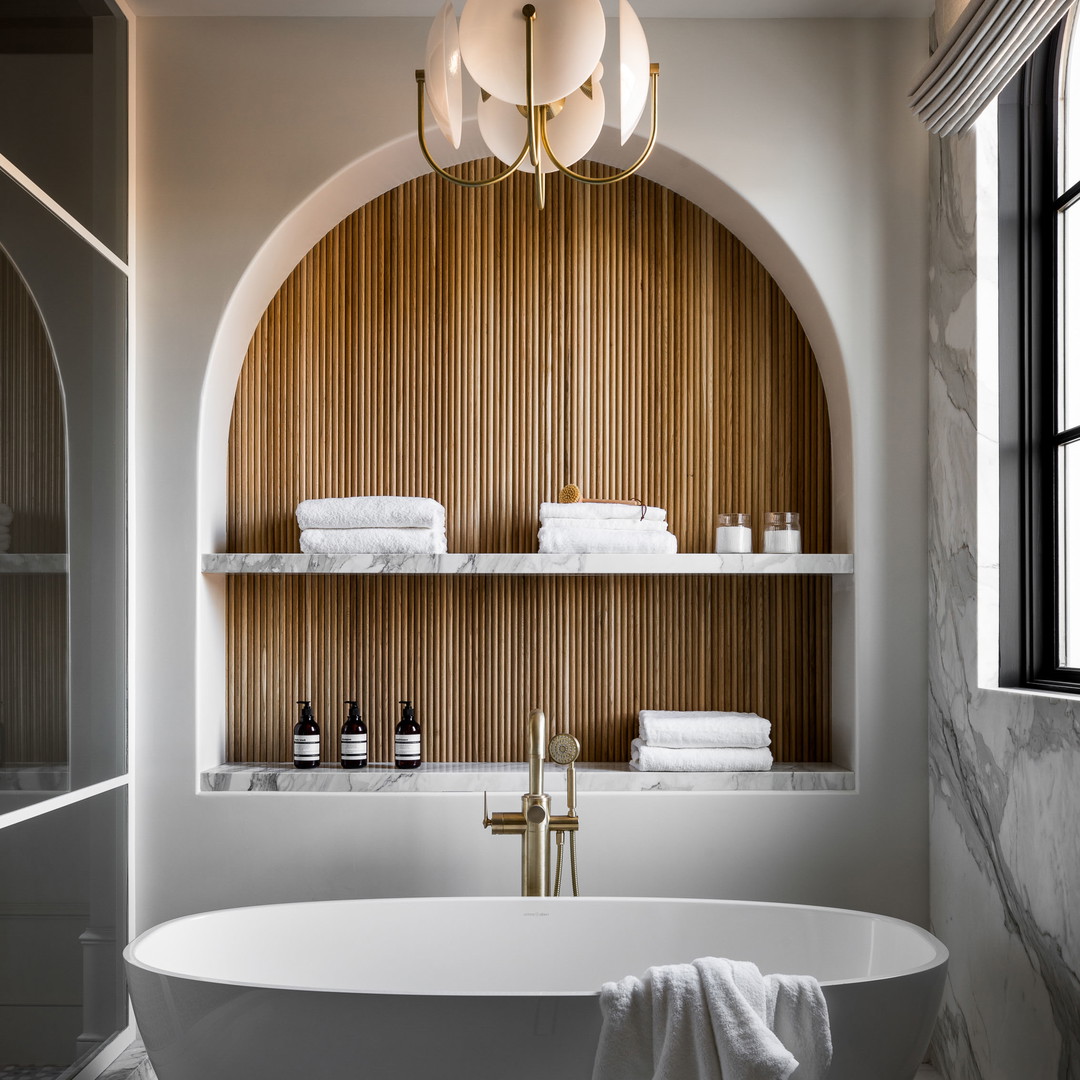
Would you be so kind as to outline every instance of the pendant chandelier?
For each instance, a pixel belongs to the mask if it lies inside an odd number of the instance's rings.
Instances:
[[[600,0],[535,0],[520,7],[520,0],[466,0],[459,26],[451,0],[447,1],[431,27],[427,43],[426,70],[416,71],[418,139],[425,158],[434,172],[460,186],[476,188],[497,184],[517,171],[534,173],[537,205],[545,206],[545,176],[556,171],[589,185],[609,185],[633,175],[648,158],[656,141],[659,64],[651,63],[643,28],[628,0],[619,0],[620,135],[624,146],[635,129],[651,94],[651,129],[645,149],[635,164],[612,176],[584,176],[569,167],[587,154],[601,133],[605,117],[602,56],[607,26]],[[442,133],[455,149],[461,145],[463,68],[480,87],[477,111],[480,133],[490,150],[508,168],[484,180],[464,180],[436,164],[425,137],[425,98]]]

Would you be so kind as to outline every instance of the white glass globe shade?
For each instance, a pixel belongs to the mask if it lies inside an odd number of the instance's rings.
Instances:
[[[597,78],[593,85],[593,97],[591,101],[580,89],[569,96],[559,114],[547,123],[548,140],[554,154],[563,165],[571,165],[585,156],[595,143],[603,127],[605,108],[603,91]],[[493,154],[506,164],[512,164],[521,152],[527,137],[527,121],[516,106],[491,96],[484,102],[482,94],[477,107],[478,123],[482,137]],[[541,166],[544,173],[553,173],[558,169],[541,148]],[[531,173],[535,170],[527,156],[519,167],[519,171]]]
[[[451,0],[447,0],[441,12],[435,17],[428,35],[426,51],[425,81],[426,95],[434,117],[442,133],[455,149],[460,146],[462,130],[462,73],[457,20]]]
[[[584,83],[595,68],[603,51],[606,29],[601,0],[531,0],[536,10],[534,25],[534,104],[549,103],[567,97]],[[462,58],[473,79],[487,92],[506,102],[526,105],[526,21],[522,13],[525,0],[467,0],[461,18],[459,31]]]
[[[627,0],[620,0],[620,124],[622,145],[628,141],[639,121],[648,98],[650,78],[650,64],[648,46],[640,21]]]
[[[603,128],[605,115],[605,98],[598,76],[594,75],[591,100],[580,90],[570,95],[560,113],[547,123],[547,137],[553,155],[566,167],[583,158],[594,145]],[[545,171],[548,163],[545,154]]]

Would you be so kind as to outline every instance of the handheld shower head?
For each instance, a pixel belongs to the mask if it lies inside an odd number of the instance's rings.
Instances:
[[[581,752],[581,744],[577,738],[567,733],[554,735],[548,745],[548,757],[552,762],[562,765],[570,765],[577,760]]]

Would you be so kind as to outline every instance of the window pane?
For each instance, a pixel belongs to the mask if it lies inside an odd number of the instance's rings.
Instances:
[[[1074,442],[1060,448],[1058,466],[1059,501],[1058,556],[1060,575],[1059,615],[1060,621],[1060,664],[1065,667],[1080,668],[1080,442]]]
[[[62,1068],[90,1055],[127,1023],[127,1010],[121,954],[127,938],[126,892],[125,789],[121,788],[0,830],[0,1024],[0,1076],[58,1077]]]
[[[1061,278],[1060,319],[1061,348],[1059,355],[1057,423],[1059,431],[1080,425],[1080,202],[1063,213],[1063,252]]]
[[[4,4],[0,17],[0,152],[122,258],[126,256],[126,158],[127,32],[124,17],[105,0],[54,0],[49,5],[38,3]]]
[[[1064,54],[1062,97],[1062,119],[1060,131],[1062,162],[1062,191],[1080,181],[1080,44],[1075,31],[1076,19],[1075,11],[1066,24],[1066,38],[1063,46]]]

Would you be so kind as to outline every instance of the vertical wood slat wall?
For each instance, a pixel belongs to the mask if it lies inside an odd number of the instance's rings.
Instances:
[[[48,335],[32,298],[11,260],[0,250],[0,502],[13,509],[10,552],[42,554],[66,552],[66,438],[60,386]],[[57,763],[67,760],[68,661],[67,581],[65,575],[28,575],[0,574],[0,763]]]
[[[230,439],[228,545],[232,551],[297,551],[296,503],[304,498],[367,494],[429,495],[445,503],[450,551],[536,551],[537,507],[570,481],[594,498],[638,498],[665,507],[682,552],[711,551],[717,511],[750,512],[758,548],[766,510],[800,511],[806,551],[831,550],[829,417],[816,362],[794,313],[765,269],[725,228],[679,195],[639,178],[600,190],[554,179],[545,211],[535,209],[529,176],[471,193],[429,175],[401,186],[355,212],[327,235],[286,280],[253,336],[237,389]],[[830,580],[823,578],[282,578],[240,575],[227,581],[229,760],[286,760],[295,698],[313,698],[320,722],[336,732],[346,698],[356,697],[372,722],[372,758],[386,761],[398,697],[415,698],[430,760],[518,760],[523,713],[539,704],[584,742],[584,760],[626,761],[639,708],[726,708],[756,711],[772,719],[777,760],[829,759]],[[462,168],[473,177],[492,167],[481,161]]]

